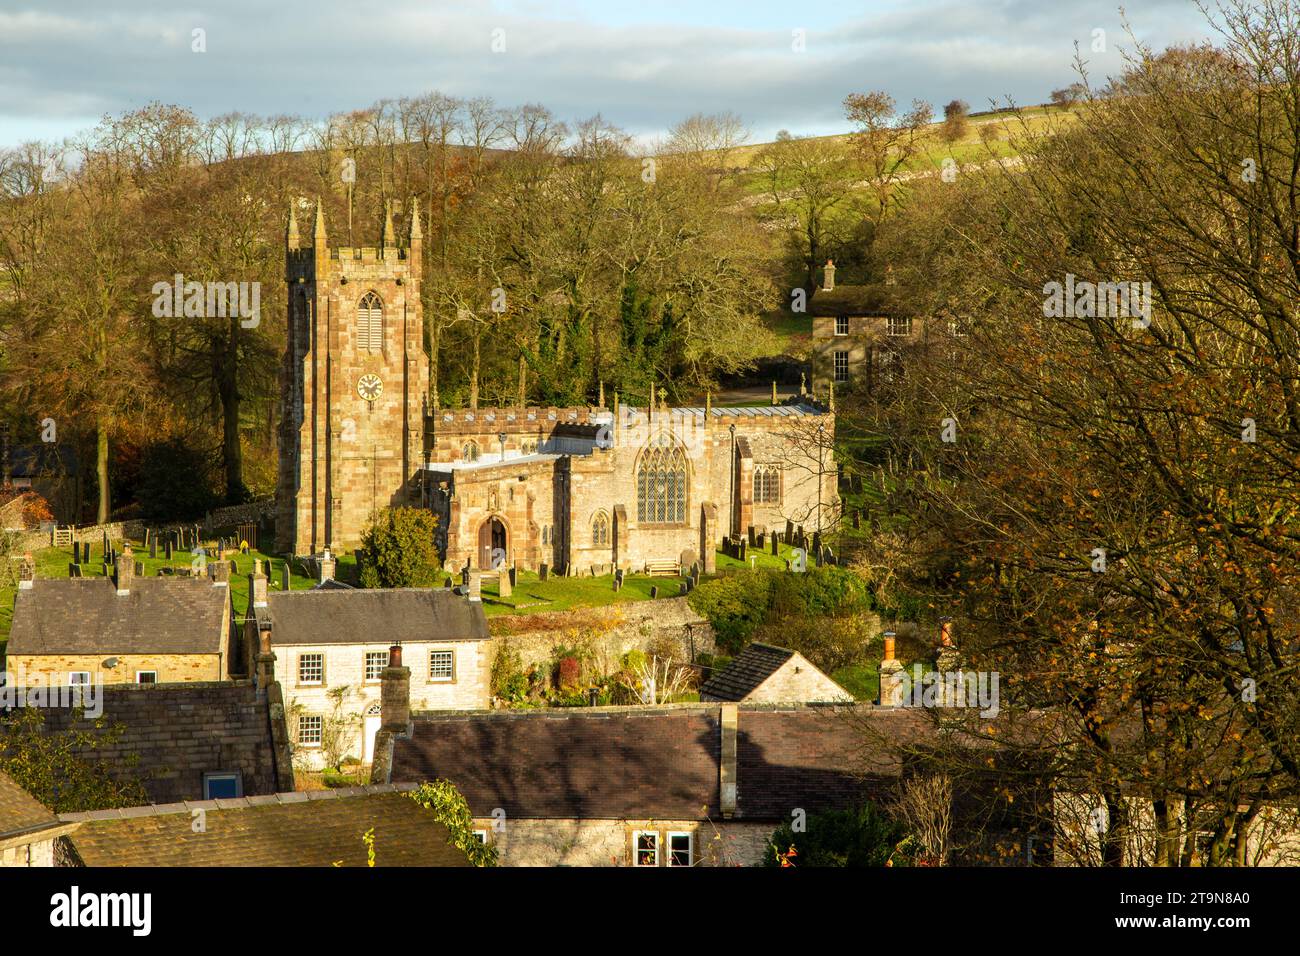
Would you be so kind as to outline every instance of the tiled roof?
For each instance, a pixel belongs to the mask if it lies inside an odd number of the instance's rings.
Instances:
[[[793,651],[759,643],[751,643],[724,669],[713,674],[700,690],[701,700],[741,701],[756,689],[793,656]]]
[[[118,595],[112,577],[37,579],[31,588],[17,591],[7,652],[11,655],[24,654],[217,654],[222,652],[223,623],[230,617],[229,588],[212,585],[208,580],[165,576],[133,578],[128,595]]]
[[[483,640],[489,638],[488,626],[481,604],[467,600],[447,589],[327,589],[269,593],[267,610],[272,624],[272,643],[280,646],[370,642],[388,644],[394,642]]]
[[[470,866],[465,854],[450,844],[448,831],[429,811],[392,786],[332,791],[284,793],[259,797],[62,815],[64,822],[81,821],[70,839],[78,856],[88,866],[226,866],[297,867],[367,866],[367,849],[362,835],[374,828],[375,866]],[[201,829],[193,826],[196,819],[204,821]]]
[[[79,753],[86,759],[107,764],[122,780],[140,780],[152,802],[163,803],[203,798],[203,773],[239,771],[245,795],[274,793],[280,787],[277,764],[266,692],[257,690],[249,680],[148,685],[109,685],[102,687],[102,720],[76,715],[74,708],[46,707],[41,709],[44,730],[53,733],[72,728],[96,735],[104,744]],[[120,736],[109,738],[120,727]]]
[[[393,782],[416,782],[443,777],[451,780],[465,797],[475,816],[489,816],[499,806],[509,818],[573,818],[616,819],[648,815],[692,819],[718,814],[719,721],[717,708],[696,708],[649,711],[592,708],[570,711],[509,711],[416,716],[411,740],[395,740]]]
[[[414,782],[444,777],[460,788],[475,816],[489,816],[499,807],[511,818],[576,819],[704,819],[718,816],[721,739],[720,705],[695,704],[639,708],[583,708],[571,710],[417,714],[411,737],[394,739],[392,781]],[[786,820],[794,807],[809,810],[853,806],[864,795],[884,790],[899,773],[899,761],[891,749],[893,742],[923,740],[933,727],[920,711],[868,706],[818,707],[743,705],[738,708],[736,819]]]
[[[23,789],[7,774],[0,772],[0,840],[31,832],[59,826],[59,820],[53,813]]]
[[[867,285],[849,285],[837,284],[833,290],[827,291],[823,288],[817,288],[809,301],[807,310],[811,316],[855,315],[880,316],[889,314],[890,310],[887,302],[879,287]]]

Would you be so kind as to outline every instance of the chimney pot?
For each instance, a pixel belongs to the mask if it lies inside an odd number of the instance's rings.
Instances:
[[[835,267],[832,260],[828,258],[824,270],[824,276],[823,291],[834,291],[835,271]]]
[[[942,618],[940,626],[940,638],[941,646],[946,647],[953,647],[952,634],[952,623],[951,618]]]
[[[891,631],[884,632],[884,652],[883,659],[887,661],[891,661],[895,660],[895,633]]]

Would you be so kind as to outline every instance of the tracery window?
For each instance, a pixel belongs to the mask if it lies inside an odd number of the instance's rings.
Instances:
[[[756,504],[776,504],[780,502],[780,470],[778,465],[759,465],[754,468],[753,485],[753,499]]]
[[[666,524],[680,524],[686,522],[687,482],[686,460],[682,449],[666,435],[661,435],[649,444],[642,455],[636,470],[638,522]]]
[[[593,546],[605,546],[609,544],[609,519],[607,514],[603,511],[597,513],[592,523],[592,542]]]

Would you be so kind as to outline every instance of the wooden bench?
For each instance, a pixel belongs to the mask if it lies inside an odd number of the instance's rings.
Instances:
[[[650,576],[661,575],[680,576],[680,561],[673,559],[660,559],[658,560],[648,560],[645,564],[645,573]]]

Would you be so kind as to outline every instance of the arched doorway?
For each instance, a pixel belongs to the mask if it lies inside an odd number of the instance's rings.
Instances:
[[[373,763],[375,738],[382,723],[381,705],[377,702],[368,707],[365,713],[363,723],[363,763],[369,765]]]
[[[478,539],[478,568],[482,570],[492,570],[494,566],[493,553],[501,555],[501,567],[508,562],[508,556],[507,532],[503,523],[497,517],[489,517],[480,527]]]

